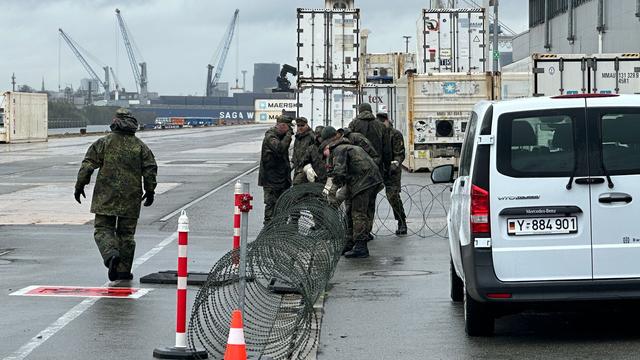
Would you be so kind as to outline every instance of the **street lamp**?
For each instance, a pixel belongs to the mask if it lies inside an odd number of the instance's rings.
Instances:
[[[407,35],[403,36],[403,37],[405,40],[405,53],[406,53],[410,52],[408,51],[409,43],[409,38],[410,40],[411,36],[405,36]]]

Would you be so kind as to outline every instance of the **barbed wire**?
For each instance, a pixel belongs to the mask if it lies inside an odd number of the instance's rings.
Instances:
[[[313,183],[295,186],[284,193],[276,204],[272,221],[263,228],[254,241],[248,244],[247,257],[244,320],[244,331],[248,355],[256,357],[267,356],[277,359],[303,359],[314,349],[319,339],[320,320],[313,307],[325,290],[334,272],[345,242],[346,221],[343,211],[329,204],[322,196],[322,185]],[[222,358],[226,345],[232,311],[239,307],[239,269],[237,265],[238,251],[231,251],[224,255],[211,269],[207,281],[197,294],[192,311],[188,334],[189,346],[193,349],[202,347],[214,358]]]
[[[401,187],[401,197],[407,219],[408,235],[414,235],[424,238],[436,236],[446,238],[447,236],[447,228],[446,219],[450,193],[450,185],[431,184],[427,185],[411,184],[406,184]],[[396,221],[391,207],[384,191],[381,191],[378,195],[376,202],[376,215],[372,233],[377,236],[386,236],[395,235],[396,227]]]

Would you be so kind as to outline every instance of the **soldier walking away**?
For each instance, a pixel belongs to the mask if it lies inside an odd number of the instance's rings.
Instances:
[[[268,130],[265,135],[262,145],[259,172],[259,178],[258,185],[263,187],[265,209],[264,214],[264,225],[268,224],[273,216],[273,212],[276,202],[283,192],[290,188],[292,183],[291,176],[291,169],[289,157],[289,149],[292,139],[293,134],[292,125],[292,119],[284,115],[278,116],[276,125]]]
[[[326,196],[338,192],[344,187],[348,188],[348,197],[351,201],[352,234],[351,241],[346,244],[344,255],[348,258],[365,258],[369,256],[367,244],[368,236],[373,220],[368,210],[371,206],[372,194],[376,194],[382,182],[382,177],[373,159],[359,146],[352,145],[344,138],[333,139],[329,135],[336,130],[331,127],[326,127],[323,132],[323,139],[325,139],[321,145],[324,157],[328,159],[329,166],[327,183],[323,192]]]
[[[77,202],[81,203],[80,196],[85,197],[84,188],[90,181],[93,171],[98,169],[90,212],[95,213],[94,238],[103,259],[104,264],[108,269],[108,277],[110,281],[132,279],[131,269],[136,245],[134,238],[142,200],[145,207],[152,205],[156,187],[157,165],[152,152],[143,141],[134,136],[139,124],[127,109],[120,108],[116,112],[116,116],[110,126],[112,133],[97,140],[89,148],[81,165],[76,182],[74,196]]]
[[[391,160],[387,171],[383,175],[384,182],[387,198],[393,210],[394,218],[398,223],[398,227],[396,231],[396,235],[407,235],[407,230],[406,217],[402,201],[400,196],[401,188],[402,164],[405,158],[405,148],[403,136],[401,132],[393,127],[387,113],[378,113],[377,117],[386,127],[389,133],[390,146],[391,152]]]
[[[313,164],[304,160],[310,147],[313,146],[316,140],[314,133],[308,124],[308,119],[301,117],[295,120],[297,129],[293,149],[293,153],[291,161],[294,170],[293,185],[297,185],[308,182],[314,182],[317,174],[313,168]]]

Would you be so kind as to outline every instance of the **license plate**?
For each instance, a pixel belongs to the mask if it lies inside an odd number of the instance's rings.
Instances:
[[[577,217],[573,216],[574,217],[553,217],[531,218],[523,218],[507,219],[508,231],[508,235],[534,235],[557,234],[567,234],[577,232]]]

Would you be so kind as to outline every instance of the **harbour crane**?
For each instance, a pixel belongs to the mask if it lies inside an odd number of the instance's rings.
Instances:
[[[115,100],[118,100],[120,90],[119,81],[112,67],[109,67],[110,72],[112,76],[115,88]]]
[[[213,91],[218,85],[224,66],[238,23],[239,9],[236,9],[231,22],[228,27],[223,38],[210,62],[207,66],[208,70],[207,77],[206,92],[206,96],[212,96]],[[214,67],[211,63],[216,63],[215,70],[215,74],[213,74]]]
[[[86,60],[78,48],[81,48],[75,41],[60,28],[59,29],[60,35],[65,41],[74,54],[78,59],[94,81],[96,81],[103,87],[104,91],[104,99],[108,101],[109,99],[110,84],[109,83],[109,66],[102,67],[105,72],[105,82],[101,79]],[[88,53],[85,49],[84,51]]]
[[[145,61],[138,63],[133,50],[132,41],[135,47],[135,43],[129,33],[129,31],[122,17],[119,9],[115,10],[117,19],[129,60],[133,73],[135,79],[136,87],[141,99],[147,99],[148,95],[148,91],[147,86],[148,82],[147,73],[147,65]],[[139,64],[140,69],[137,68]]]

